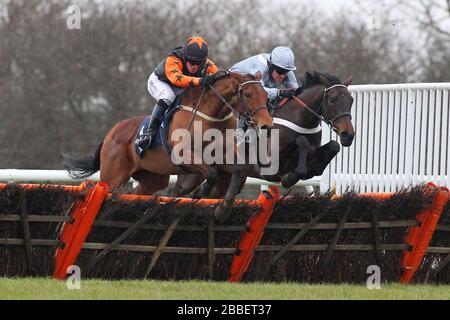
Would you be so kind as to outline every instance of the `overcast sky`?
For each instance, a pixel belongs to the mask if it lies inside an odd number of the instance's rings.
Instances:
[[[405,15],[396,8],[394,4],[397,1],[389,0],[384,0],[385,6],[378,1],[372,0],[313,0],[315,1],[300,0],[313,5],[324,12],[324,14],[330,15],[344,13],[348,16],[349,19],[360,19],[376,29],[397,31],[400,35],[408,37],[414,36],[418,36],[418,30],[416,26],[414,18],[408,20]],[[432,16],[436,15],[436,12],[431,12]],[[411,4],[415,1],[419,0],[411,0]]]
[[[392,8],[397,0],[383,0],[384,5],[375,0],[279,0],[277,1],[267,1],[267,6],[269,7],[275,5],[275,2],[278,7],[283,5],[287,8],[297,3],[301,3],[306,6],[312,8],[326,16],[331,16],[339,14],[344,14],[350,20],[360,20],[370,25],[375,28],[383,30],[394,28],[394,31],[398,31],[403,34],[410,35],[413,24],[407,22],[401,12],[396,8]],[[411,0],[411,2],[417,1],[419,0]],[[394,23],[390,22],[392,18]]]
[[[328,11],[339,10],[343,8],[355,6],[355,1],[353,0],[321,0],[319,1],[310,1],[310,3],[314,2],[315,5],[318,5]],[[373,1],[369,1],[372,2],[373,4]]]
[[[304,7],[311,8],[326,16],[332,16],[338,14],[344,14],[351,21],[358,20],[362,21],[375,30],[384,31],[393,31],[397,32],[402,36],[410,38],[414,37],[416,41],[424,34],[418,31],[414,15],[407,17],[404,13],[404,8],[400,9],[393,5],[399,1],[397,0],[299,0],[265,0],[268,11],[273,5],[280,8],[286,7],[286,11],[293,6],[300,4]],[[443,14],[448,18],[443,22],[450,30],[450,20],[447,13],[432,10],[431,15],[436,17]],[[99,3],[106,3],[110,4],[116,2],[124,3],[133,2],[137,0],[94,0]],[[88,6],[92,3],[92,0],[73,0],[73,3]],[[199,0],[179,0],[179,4],[197,2]],[[430,1],[428,0],[409,0],[413,6],[421,1]],[[438,0],[443,2],[446,0]],[[229,5],[233,5],[232,1]]]

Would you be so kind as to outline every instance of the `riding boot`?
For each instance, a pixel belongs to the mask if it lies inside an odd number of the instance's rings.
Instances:
[[[146,131],[144,131],[142,135],[137,139],[136,143],[140,148],[145,150],[147,148],[151,145],[153,137],[157,132],[163,121],[165,113],[169,107],[169,106],[165,101],[161,99],[157,103],[154,108],[151,115],[150,122],[148,126]]]

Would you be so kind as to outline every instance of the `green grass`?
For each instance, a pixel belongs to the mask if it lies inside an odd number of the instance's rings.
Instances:
[[[68,290],[65,282],[42,278],[28,278],[16,279],[0,278],[0,299],[112,299],[162,299],[193,300],[197,299],[216,300],[244,299],[253,300],[263,299],[274,300],[280,299],[287,300],[314,299],[444,299],[450,299],[450,286],[405,286],[398,284],[386,284],[379,290],[369,290],[365,286],[347,285],[307,285],[290,283],[276,284],[257,283],[247,284],[237,284],[193,281],[179,282],[147,281],[116,281],[82,280],[80,290]]]

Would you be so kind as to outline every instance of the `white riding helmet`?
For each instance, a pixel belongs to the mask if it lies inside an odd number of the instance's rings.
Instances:
[[[270,61],[272,64],[284,69],[292,71],[296,69],[294,61],[294,54],[290,48],[282,46],[280,46],[273,49],[270,56]]]

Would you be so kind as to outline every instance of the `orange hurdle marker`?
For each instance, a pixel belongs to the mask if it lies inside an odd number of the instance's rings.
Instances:
[[[420,226],[414,226],[409,228],[405,242],[411,246],[410,251],[404,251],[402,261],[402,265],[404,272],[400,279],[401,284],[409,284],[412,280],[416,272],[420,267],[433,235],[443,210],[449,200],[450,194],[449,189],[442,187],[438,187],[432,183],[427,184],[428,192],[437,191],[430,207],[424,210],[416,216],[416,220],[420,222]]]
[[[240,282],[244,274],[247,270],[253,258],[255,249],[259,244],[262,238],[266,226],[273,212],[274,207],[279,199],[279,194],[280,192],[278,187],[271,186],[269,189],[269,194],[262,192],[257,201],[262,207],[262,211],[252,217],[251,217],[247,224],[247,231],[241,234],[241,239],[238,246],[239,252],[238,254],[234,256],[231,264],[229,282]]]
[[[83,201],[77,201],[71,211],[72,222],[65,222],[60,237],[63,244],[63,248],[57,248],[55,255],[55,269],[53,277],[62,280],[66,278],[67,268],[75,263],[83,245],[91,230],[97,215],[100,210],[105,199],[108,193],[108,184],[100,182],[94,185],[91,181],[85,181],[79,186],[87,192]]]

